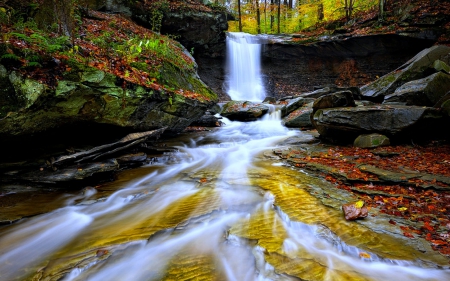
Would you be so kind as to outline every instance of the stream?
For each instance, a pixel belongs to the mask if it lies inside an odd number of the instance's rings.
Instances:
[[[146,166],[122,172],[116,181],[64,197],[65,206],[48,213],[24,219],[16,223],[0,228],[0,280],[234,280],[399,280],[450,280],[450,270],[437,258],[428,256],[401,239],[360,223],[345,221],[341,209],[332,206],[348,199],[344,191],[337,191],[332,197],[341,199],[326,203],[313,195],[323,188],[331,186],[326,181],[288,166],[279,159],[266,157],[288,137],[307,141],[312,136],[297,130],[288,129],[282,125],[279,113],[273,107],[272,112],[258,121],[244,123],[224,120],[225,126],[206,132],[188,133],[169,141],[178,148],[178,152],[169,154]],[[259,86],[249,99],[258,99],[264,90]],[[109,195],[104,195],[104,190],[110,190]]]

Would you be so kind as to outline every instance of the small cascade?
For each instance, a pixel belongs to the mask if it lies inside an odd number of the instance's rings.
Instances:
[[[227,93],[231,98],[233,100],[244,100],[261,102],[266,96],[260,72],[260,62],[261,44],[262,40],[256,36],[240,32],[233,33],[228,33],[226,44],[227,44],[227,55],[228,71],[229,73],[227,79]]]

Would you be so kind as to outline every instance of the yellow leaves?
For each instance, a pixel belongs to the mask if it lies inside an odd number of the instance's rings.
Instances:
[[[369,259],[371,258],[371,255],[365,252],[360,252],[359,255],[360,258]]]
[[[401,211],[405,211],[409,209],[406,207],[399,207],[398,210]]]
[[[358,201],[354,204],[356,208],[362,208],[364,205],[364,201],[360,200]]]

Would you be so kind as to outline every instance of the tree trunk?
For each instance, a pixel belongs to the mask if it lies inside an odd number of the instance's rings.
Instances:
[[[259,0],[255,0],[256,4],[256,11],[257,27],[257,33],[260,34],[261,32],[260,23],[261,25],[260,17]]]
[[[384,14],[385,4],[385,0],[379,0],[379,11],[378,20],[379,22],[383,22],[384,20]]]
[[[238,13],[239,27],[239,31],[242,32],[242,28],[241,13],[241,5],[240,0],[236,1],[238,2]]]
[[[271,10],[270,19],[270,29],[272,33],[273,30],[274,18],[273,14],[273,10],[272,10],[274,6],[274,0],[271,0],[270,3],[270,8],[271,6],[270,12]]]
[[[267,0],[265,0],[264,3],[264,33],[268,33],[266,32],[267,18]]]
[[[280,17],[281,13],[281,0],[278,0],[278,12],[277,16],[278,20],[277,25],[277,33],[280,34],[280,25],[281,15]]]

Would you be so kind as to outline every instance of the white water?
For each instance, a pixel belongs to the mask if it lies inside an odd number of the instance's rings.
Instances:
[[[233,33],[228,33],[226,42],[227,46],[227,60],[229,73],[227,79],[227,93],[231,98],[233,100],[243,100],[260,102],[264,99],[266,95],[261,76],[260,67],[260,54],[261,46],[260,41],[256,36],[244,33],[235,32]]]
[[[275,199],[272,194],[252,186],[247,176],[250,170],[254,171],[253,162],[262,151],[269,149],[276,143],[290,136],[303,137],[300,131],[290,131],[281,125],[279,117],[267,116],[262,120],[248,123],[232,122],[225,119],[226,125],[219,130],[195,139],[187,146],[179,147],[180,151],[176,156],[177,163],[161,164],[158,171],[125,184],[122,189],[103,201],[90,205],[68,206],[47,214],[24,220],[8,228],[0,238],[0,280],[27,280],[35,275],[45,274],[45,267],[58,267],[57,258],[75,256],[85,251],[94,250],[89,262],[72,265],[63,271],[62,280],[90,280],[94,281],[113,280],[160,280],[176,256],[186,252],[195,255],[204,254],[211,258],[215,265],[215,272],[220,279],[242,281],[291,280],[289,276],[276,274],[272,265],[266,262],[264,256],[265,249],[236,236],[224,237],[230,226],[250,219],[253,215],[261,210],[266,213],[273,212]],[[288,234],[283,243],[283,249],[287,256],[294,258],[298,248],[306,249],[308,254],[330,269],[358,272],[375,280],[450,280],[450,271],[422,268],[408,261],[384,260],[372,254],[370,262],[359,258],[360,248],[343,244],[331,233],[326,234],[320,226],[291,221],[282,211],[277,211],[277,219]],[[217,202],[211,199],[211,204],[218,204],[214,212],[205,216],[191,218],[188,224],[169,229],[154,237],[135,238],[128,236],[137,229],[156,227],[165,222],[165,217],[150,218],[189,197],[212,189],[217,196]],[[106,245],[112,254],[106,259],[95,258],[95,251],[103,246],[94,244],[98,241],[118,241]],[[204,186],[186,177],[198,173],[214,175],[210,186]],[[172,212],[177,212],[183,209],[181,205]],[[329,275],[322,280],[334,280]],[[248,208],[235,208],[247,204]],[[210,144],[199,145],[205,141]],[[338,243],[329,243],[330,239]],[[187,280],[196,280],[194,276]],[[190,211],[195,214],[195,207]]]

